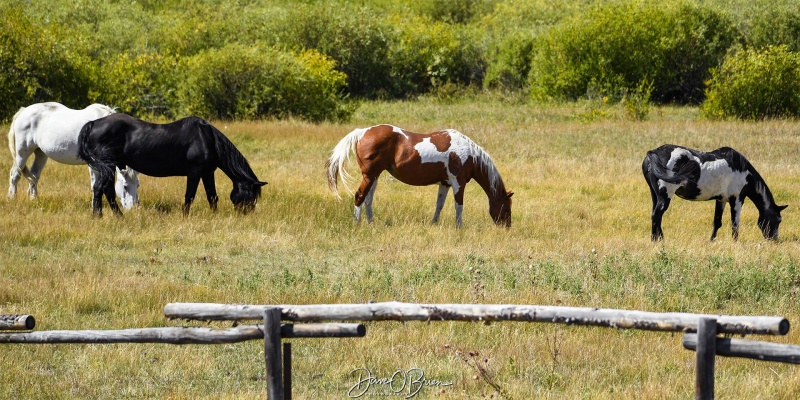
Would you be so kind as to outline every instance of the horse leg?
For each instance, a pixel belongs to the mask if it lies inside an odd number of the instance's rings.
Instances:
[[[109,206],[113,213],[118,217],[122,217],[123,215],[118,204],[116,200],[116,193],[114,187],[114,183],[112,179],[108,179],[103,188],[103,192],[109,204]]]
[[[450,188],[450,187],[446,185],[440,184],[438,190],[436,205],[435,211],[432,219],[432,223],[437,223],[439,219],[441,210],[442,210],[446,199],[447,194]]]
[[[94,166],[97,168],[90,167],[90,173],[93,193],[92,202],[93,216],[98,217],[102,217],[102,201],[104,193],[106,193],[107,189],[110,189],[113,197],[113,167],[103,164]],[[111,206],[111,199],[109,199],[109,206]]]
[[[373,185],[377,179],[377,177],[373,178],[365,174],[363,177],[362,182],[355,194],[354,222],[359,222],[362,208],[362,205],[365,201],[367,197],[370,197],[369,214],[372,214],[371,205],[372,197],[374,197],[374,193],[372,190]],[[368,218],[368,222],[372,222],[371,215]],[[371,191],[373,196],[369,196]]]
[[[17,149],[16,154],[11,166],[10,173],[8,196],[10,198],[15,197],[17,184],[20,178],[24,175],[28,177],[30,173],[29,172],[26,165],[28,157],[33,153],[28,149]]]
[[[37,148],[34,152],[34,158],[30,170],[28,178],[29,182],[29,197],[34,200],[38,195],[38,190],[37,185],[43,169],[48,159],[48,157],[42,150]]]
[[[189,210],[192,203],[196,194],[197,189],[200,181],[200,176],[195,174],[189,174],[187,177],[187,183],[185,195],[185,202],[182,208],[183,215],[188,217]]]
[[[202,180],[209,204],[212,211],[215,212],[217,211],[218,202],[218,198],[216,190],[215,185],[214,171],[210,171],[212,172],[202,175]]]
[[[657,196],[657,199],[653,207],[653,211],[651,217],[652,224],[651,231],[651,240],[655,242],[656,241],[663,240],[664,237],[663,232],[661,225],[663,215],[668,208],[671,201],[669,197],[665,196]]]
[[[738,240],[739,232],[739,227],[741,212],[741,208],[743,203],[741,198],[732,196],[729,201],[731,208],[732,232],[732,236],[733,240]]]
[[[710,239],[711,241],[715,240],[717,233],[719,229],[722,225],[722,218],[725,207],[725,202],[717,200],[715,206],[715,211],[713,223],[713,229],[712,234]]]
[[[369,191],[367,195],[364,200],[364,206],[367,220],[368,224],[373,222],[373,210],[372,206],[375,192],[377,187],[378,179],[377,177],[373,182]]]
[[[464,186],[461,185],[457,192],[456,189],[457,185],[453,187],[453,194],[455,206],[456,222],[458,228],[461,228],[463,223],[462,217],[463,205]]]

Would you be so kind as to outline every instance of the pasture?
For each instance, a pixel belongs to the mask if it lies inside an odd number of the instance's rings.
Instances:
[[[22,185],[15,199],[0,201],[0,312],[29,313],[37,317],[37,329],[111,329],[182,325],[163,318],[163,306],[170,301],[271,304],[354,303],[391,300],[430,303],[504,303],[585,306],[646,310],[785,316],[796,326],[786,337],[760,339],[800,344],[800,194],[800,125],[797,121],[715,122],[699,120],[694,108],[654,108],[647,122],[627,122],[616,107],[597,112],[589,104],[537,105],[504,101],[489,96],[444,103],[431,100],[364,103],[348,124],[317,124],[295,121],[211,121],[241,150],[260,179],[269,181],[253,214],[236,214],[228,198],[232,183],[218,172],[219,211],[213,215],[200,191],[188,217],[181,215],[185,179],[141,177],[140,206],[118,217],[91,218],[88,168],[49,163],[39,183],[39,199],[30,202]],[[507,398],[689,398],[694,390],[694,353],[682,348],[680,335],[540,324],[400,323],[368,323],[364,339],[299,340],[294,346],[294,398],[345,398],[356,380],[353,370],[367,368],[379,377],[389,377],[398,369],[422,368],[427,378],[454,383],[447,388],[423,388],[418,398],[501,398],[487,380],[499,386]],[[258,398],[264,396],[263,342],[216,346],[122,345],[0,345],[0,398]],[[422,134],[443,128],[458,128],[490,153],[514,198],[511,230],[495,227],[487,213],[487,198],[474,182],[466,186],[463,229],[456,229],[452,196],[447,199],[439,224],[430,224],[438,188],[406,186],[384,174],[375,196],[375,224],[352,224],[352,195],[339,203],[326,187],[324,162],[335,144],[351,129],[387,122]],[[674,200],[663,219],[665,242],[650,242],[650,196],[640,168],[645,152],[667,142],[707,150],[728,145],[742,152],[760,172],[780,204],[790,204],[783,214],[780,243],[765,242],[756,225],[757,211],[750,201],[744,204],[738,243],[731,240],[728,212],[715,242],[709,242],[714,203]],[[716,392],[719,398],[796,398],[800,390],[800,370],[795,366],[717,357]],[[7,155],[0,158],[0,169],[7,178],[11,161]],[[476,364],[489,371],[489,378],[477,376]]]

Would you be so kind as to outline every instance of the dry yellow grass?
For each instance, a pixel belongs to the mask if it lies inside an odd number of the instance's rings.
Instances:
[[[351,123],[314,125],[301,122],[214,122],[243,152],[260,178],[269,182],[254,214],[238,216],[227,199],[231,182],[219,172],[220,212],[212,215],[201,191],[188,219],[179,213],[185,182],[179,178],[142,178],[140,207],[117,218],[91,219],[87,169],[50,163],[44,170],[38,201],[27,200],[24,186],[16,199],[0,201],[0,312],[35,314],[38,329],[105,329],[180,325],[163,319],[163,305],[169,302],[223,302],[268,304],[357,303],[369,301],[548,304],[632,309],[785,316],[796,324],[800,319],[796,297],[800,284],[800,177],[798,121],[777,121],[756,123],[699,121],[692,109],[655,109],[647,122],[634,123],[615,118],[586,120],[582,105],[542,107],[485,100],[442,104],[430,101],[364,104]],[[422,368],[429,378],[454,382],[445,390],[424,389],[418,398],[469,398],[499,396],[454,350],[476,351],[507,395],[514,398],[688,398],[693,393],[694,353],[682,349],[680,335],[534,324],[400,323],[369,323],[365,339],[295,341],[295,398],[346,398],[356,368],[369,368],[380,377],[399,369]],[[262,343],[214,346],[118,345],[0,345],[0,396],[22,398],[248,398],[264,396]],[[508,187],[515,191],[512,229],[494,228],[486,211],[487,198],[474,183],[467,187],[463,229],[456,230],[451,198],[438,225],[429,224],[437,189],[408,187],[384,175],[375,196],[375,224],[353,226],[351,197],[338,203],[325,185],[323,165],[330,150],[350,129],[389,122],[420,133],[450,127],[464,132],[491,153]],[[709,243],[713,204],[675,200],[664,218],[665,243],[650,243],[650,199],[639,167],[646,151],[665,142],[709,150],[726,144],[743,152],[765,178],[780,204],[791,204],[784,214],[780,243],[765,243],[755,225],[757,211],[746,202],[739,242],[732,242],[727,220],[717,242]],[[717,395],[721,398],[796,398],[800,390],[800,373],[794,366],[717,358]],[[766,339],[784,343],[800,343],[796,329],[786,337]],[[0,171],[7,175],[10,160],[0,156]]]

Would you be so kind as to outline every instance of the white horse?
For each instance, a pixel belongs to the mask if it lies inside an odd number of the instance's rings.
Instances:
[[[9,198],[16,196],[16,185],[23,174],[29,182],[29,195],[32,200],[38,196],[37,184],[48,157],[58,162],[73,165],[86,165],[78,156],[78,134],[85,123],[115,113],[111,107],[99,104],[93,104],[82,110],[74,110],[55,102],[34,104],[20,109],[13,117],[8,135],[9,147],[13,159],[10,174]],[[126,171],[117,169],[116,192],[126,210],[138,203],[138,193],[139,181],[137,172],[127,167]],[[97,178],[98,173],[89,167],[92,186]],[[26,165],[28,157],[35,155],[30,170]]]

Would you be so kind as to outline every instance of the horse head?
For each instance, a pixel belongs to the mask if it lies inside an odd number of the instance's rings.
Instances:
[[[782,206],[777,206],[769,208],[760,213],[758,220],[758,225],[766,239],[771,240],[778,240],[779,232],[779,226],[782,220],[780,212],[789,206],[787,204]]]
[[[257,182],[247,182],[241,181],[234,184],[230,197],[235,209],[243,214],[246,214],[254,210],[257,202],[261,195],[261,187],[267,184],[267,182],[255,181]]]
[[[502,192],[494,199],[490,200],[489,209],[490,216],[497,225],[502,225],[509,229],[511,225],[511,209],[512,203],[511,198],[513,195],[513,191],[508,191],[506,192]]]
[[[125,210],[129,210],[139,203],[138,192],[138,188],[140,184],[137,172],[130,168],[127,168],[123,170],[119,170],[117,179],[115,185],[115,190],[121,201],[122,206]]]

